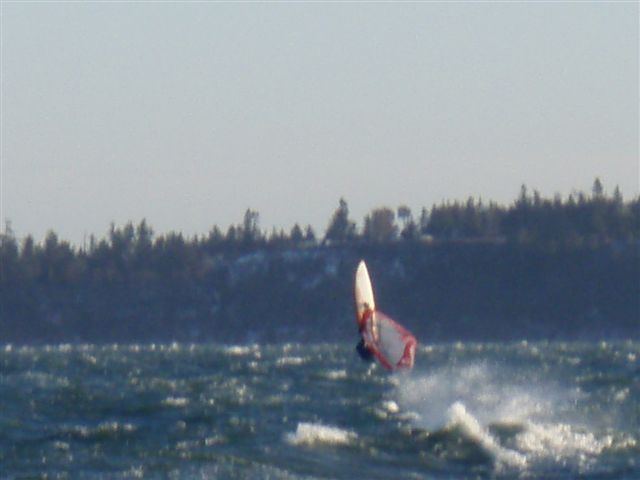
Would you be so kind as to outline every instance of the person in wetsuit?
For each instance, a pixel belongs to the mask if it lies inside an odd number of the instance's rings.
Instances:
[[[374,359],[374,355],[372,351],[366,346],[363,338],[362,337],[356,346],[356,350],[358,353],[361,359],[366,362],[372,362]]]
[[[356,350],[362,360],[366,362],[371,362],[374,360],[374,356],[373,352],[366,344],[362,333],[366,325],[366,321],[373,313],[373,312],[366,303],[365,308],[361,318],[358,319],[359,331],[361,337],[360,340],[356,346]]]

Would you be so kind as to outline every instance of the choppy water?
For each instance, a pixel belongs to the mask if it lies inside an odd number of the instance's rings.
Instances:
[[[351,345],[297,345],[230,347],[207,345],[142,345],[22,347],[0,347],[0,476],[4,478],[303,478],[576,478],[640,478],[640,343],[629,342],[612,344],[462,344],[421,347],[411,374],[393,375],[360,362]]]

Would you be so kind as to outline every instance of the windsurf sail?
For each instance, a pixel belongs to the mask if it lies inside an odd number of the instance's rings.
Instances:
[[[404,368],[411,369],[414,363],[415,349],[417,342],[414,336],[406,329],[380,311],[373,311],[367,316],[362,334],[366,344],[373,352],[376,357],[383,366],[390,370],[400,369]]]
[[[389,370],[406,369],[412,369],[414,362],[415,350],[417,343],[416,339],[408,330],[380,311],[376,309],[372,286],[365,262],[361,261],[357,267],[355,282],[355,299],[358,327],[367,349],[371,351],[381,364]]]

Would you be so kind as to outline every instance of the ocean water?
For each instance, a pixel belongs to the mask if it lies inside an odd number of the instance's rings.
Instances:
[[[351,344],[218,346],[214,345],[67,345],[40,347],[0,346],[0,478],[194,478],[285,479],[576,478],[640,478],[640,344],[636,342],[600,343],[470,344],[424,345],[417,350],[415,370],[406,374],[389,374],[378,366],[361,363]]]

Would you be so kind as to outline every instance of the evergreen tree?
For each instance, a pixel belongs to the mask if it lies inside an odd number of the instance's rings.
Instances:
[[[135,230],[135,241],[134,252],[136,260],[139,266],[150,264],[153,245],[153,230],[147,223],[145,218],[138,225]]]
[[[592,188],[592,193],[594,198],[596,199],[600,199],[602,198],[604,193],[604,189],[602,184],[599,178],[595,178]]]
[[[300,245],[304,240],[303,232],[298,223],[297,223],[292,227],[289,238],[293,245]]]
[[[427,233],[429,226],[429,219],[430,221],[429,213],[426,207],[422,207],[421,213],[419,221],[419,229],[421,234],[423,233]],[[432,209],[435,207],[433,205]]]
[[[374,209],[371,213],[365,217],[363,236],[366,241],[374,243],[387,243],[396,239],[398,229],[395,223],[395,215],[392,209],[384,207],[382,208]]]
[[[349,219],[349,211],[347,203],[343,197],[339,201],[339,205],[332,217],[329,225],[325,234],[325,242],[338,243],[345,243],[354,239],[356,230],[355,223]]]
[[[311,225],[307,225],[306,229],[305,230],[305,241],[306,243],[315,244],[316,240],[316,236],[314,231]]]
[[[247,209],[244,215],[243,223],[241,229],[242,235],[242,239],[245,246],[250,246],[256,244],[261,238],[261,234],[259,228],[259,212],[249,209]]]
[[[237,229],[235,225],[230,225],[228,229],[225,237],[226,243],[230,246],[234,246],[239,241]]]
[[[22,269],[24,278],[30,282],[34,281],[38,278],[40,269],[37,254],[35,242],[32,236],[28,235],[23,241],[21,250],[20,259],[21,269]]]
[[[6,221],[4,233],[0,233],[0,285],[11,281],[12,279],[16,279],[19,273],[18,269],[19,251],[18,246],[10,221]]]
[[[218,226],[214,225],[210,231],[204,243],[206,247],[205,248],[210,252],[214,252],[223,244],[224,240],[224,236]]]
[[[622,194],[619,188],[619,186],[616,186],[614,191],[613,200],[613,201],[616,206],[621,206],[624,204]]]
[[[268,241],[269,246],[275,248],[282,248],[286,247],[289,241],[285,232],[283,229],[278,229],[274,226],[269,236]]]

